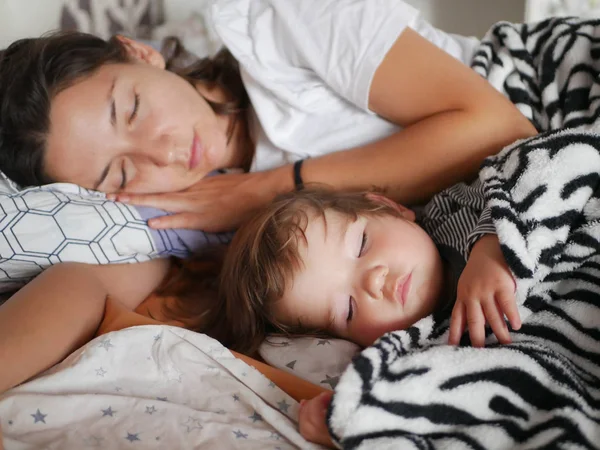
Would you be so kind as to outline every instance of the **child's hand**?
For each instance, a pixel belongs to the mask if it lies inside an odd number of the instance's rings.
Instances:
[[[468,325],[469,334],[473,347],[484,347],[486,321],[491,327],[499,342],[505,344],[511,342],[510,335],[503,316],[508,318],[512,328],[516,330],[522,326],[514,295],[515,289],[515,282],[503,256],[497,237],[493,235],[485,235],[474,246],[457,286],[457,299],[452,313],[449,336],[449,345],[458,345],[466,325]]]
[[[308,441],[332,448],[335,448],[329,434],[326,424],[326,412],[333,395],[332,391],[324,392],[309,400],[302,400],[300,405],[299,418],[299,429],[302,436]]]

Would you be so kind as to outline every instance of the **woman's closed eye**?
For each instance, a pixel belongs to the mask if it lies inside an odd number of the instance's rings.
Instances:
[[[129,118],[128,123],[130,124],[134,121],[137,116],[139,107],[140,99],[139,94],[135,93],[134,96],[134,102],[132,111]]]
[[[119,191],[123,191],[127,183],[127,176],[125,168],[125,162],[124,160],[121,164],[121,170],[122,180],[119,187]]]

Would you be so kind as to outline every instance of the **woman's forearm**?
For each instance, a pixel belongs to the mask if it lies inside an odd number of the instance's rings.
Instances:
[[[451,111],[438,114],[416,123],[387,138],[362,147],[330,154],[305,161],[302,173],[305,183],[317,182],[326,184],[341,190],[369,190],[375,188],[385,189],[386,195],[401,203],[412,204],[429,199],[432,195],[457,182],[472,179],[477,173],[484,158],[495,153],[516,140],[534,135],[537,131],[526,118],[517,114],[507,114],[509,119],[498,120],[503,115],[494,110],[476,111]]]

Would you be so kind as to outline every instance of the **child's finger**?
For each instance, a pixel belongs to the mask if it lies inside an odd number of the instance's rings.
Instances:
[[[326,413],[331,397],[332,393],[323,393],[312,399],[304,402],[299,412],[299,430],[301,434],[306,440],[327,446],[331,446],[331,439],[329,435],[326,423]]]
[[[458,301],[453,309],[450,326],[448,343],[451,345],[458,345],[463,332],[464,332],[466,319],[465,308],[464,304]]]
[[[485,317],[487,321],[498,340],[502,344],[507,344],[511,342],[509,331],[504,320],[504,316],[499,309],[495,300],[492,298],[487,301],[481,303]]]
[[[317,397],[321,403],[321,404],[325,410],[328,408],[333,396],[333,391],[328,390],[318,395]]]
[[[496,300],[499,305],[501,310],[508,320],[513,330],[517,330],[521,328],[521,322],[519,313],[514,294],[510,293],[506,291],[500,291],[497,295]]]
[[[475,347],[483,347],[485,342],[485,317],[481,305],[478,301],[472,301],[467,304],[467,324],[472,345]]]

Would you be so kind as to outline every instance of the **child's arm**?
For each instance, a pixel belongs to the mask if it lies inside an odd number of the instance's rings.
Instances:
[[[473,347],[483,347],[485,338],[485,325],[487,320],[500,343],[510,343],[510,335],[503,316],[507,317],[513,329],[520,329],[521,323],[515,299],[515,282],[503,256],[497,236],[492,234],[487,234],[477,241],[472,250],[465,268],[458,282],[456,302],[452,314],[449,337],[449,344],[457,345],[466,325],[468,327],[470,337]]]
[[[9,299],[0,309],[0,359],[2,366],[0,373],[0,393],[21,383],[57,363],[92,337],[102,320],[106,299],[109,295],[119,299],[129,308],[133,309],[160,283],[168,268],[169,260],[156,260],[138,264],[101,266],[71,263],[65,263],[50,267]]]

